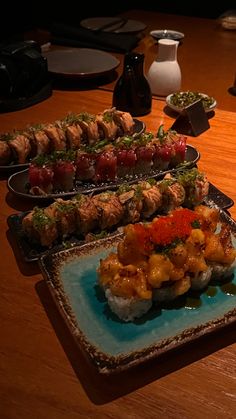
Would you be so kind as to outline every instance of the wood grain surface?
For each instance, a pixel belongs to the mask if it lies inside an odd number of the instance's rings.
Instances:
[[[7,191],[5,175],[1,173],[0,190],[0,245],[1,249],[0,312],[1,335],[0,342],[0,394],[1,418],[12,419],[112,418],[117,419],[130,418],[168,418],[179,419],[216,418],[233,419],[236,414],[235,378],[236,366],[235,324],[230,326],[190,344],[172,353],[121,374],[108,377],[103,377],[97,373],[76,346],[55,307],[36,263],[27,264],[22,259],[13,236],[8,230],[6,218],[11,214],[31,208],[33,203],[18,200]],[[188,142],[200,151],[199,169],[204,171],[212,183],[236,201],[235,174],[236,156],[236,113],[217,109],[210,120],[210,129],[197,137],[189,137]],[[111,105],[112,93],[99,90],[83,91],[55,91],[51,98],[30,108],[16,112],[0,115],[1,132],[23,127],[35,122],[51,122],[64,116],[68,111],[89,111],[95,113],[103,110]],[[152,113],[140,119],[146,122],[147,129],[155,132],[161,123],[168,129],[174,121],[173,115],[168,115],[163,101],[153,100]],[[230,209],[232,216],[236,219],[236,206]]]

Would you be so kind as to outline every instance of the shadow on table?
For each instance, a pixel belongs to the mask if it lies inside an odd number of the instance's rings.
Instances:
[[[169,107],[166,105],[165,107],[164,105],[163,111],[165,114],[171,118],[176,119],[179,115],[179,113],[173,110]],[[214,109],[213,111],[208,112],[207,115],[208,120],[214,117],[215,115]]]
[[[53,89],[60,90],[75,91],[88,90],[92,90],[105,85],[111,83],[117,79],[118,75],[117,71],[113,70],[107,74],[96,77],[86,78],[73,76],[69,77],[63,77],[63,75],[58,75],[54,74],[52,78],[52,85]]]
[[[18,245],[16,239],[10,230],[7,230],[6,235],[8,241],[13,251],[17,264],[18,267],[21,273],[25,276],[30,276],[38,274],[40,271],[40,269],[37,262],[25,262],[24,258]]]
[[[134,391],[146,385],[209,355],[232,343],[236,340],[233,335],[234,325],[230,325],[222,329],[207,336],[203,336],[196,341],[187,344],[183,347],[160,356],[154,360],[148,361],[141,365],[124,372],[108,376],[104,376],[98,373],[94,366],[84,356],[78,347],[59,313],[45,282],[41,281],[36,284],[36,290],[57,336],[80,382],[91,401],[97,405],[103,405]]]

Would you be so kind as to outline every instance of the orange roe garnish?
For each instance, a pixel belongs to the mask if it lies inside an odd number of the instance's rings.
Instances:
[[[152,250],[154,244],[165,246],[171,244],[174,240],[179,239],[183,239],[187,237],[191,234],[192,228],[192,224],[195,220],[199,222],[199,218],[197,214],[193,211],[188,209],[180,209],[173,211],[171,215],[165,216],[158,218],[154,221],[147,227],[141,224],[134,225],[136,236],[140,247],[148,251]]]
[[[145,225],[141,224],[134,224],[133,227],[139,246],[141,251],[148,252],[149,252],[152,250],[153,246],[150,239],[150,232],[148,228]]]
[[[175,211],[170,215],[159,218],[151,224],[150,229],[150,238],[153,243],[161,245],[168,245],[176,239],[183,239],[191,234],[192,228],[192,223],[198,220],[197,214],[192,211],[188,209],[180,209]]]

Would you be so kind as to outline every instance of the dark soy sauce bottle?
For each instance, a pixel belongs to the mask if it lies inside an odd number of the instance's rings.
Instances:
[[[124,59],[124,67],[123,72],[116,84],[114,89],[113,96],[113,101],[112,105],[118,109],[129,113],[133,116],[141,116],[147,114],[151,111],[152,101],[152,95],[151,91],[150,86],[145,76],[143,71],[144,59],[144,54],[136,53],[126,53]]]

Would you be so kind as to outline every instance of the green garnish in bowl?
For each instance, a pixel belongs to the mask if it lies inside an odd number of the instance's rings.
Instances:
[[[188,91],[184,92],[177,92],[170,95],[166,98],[167,104],[171,107],[176,110],[181,110],[186,107],[190,105],[200,99],[202,100],[202,102],[203,106],[206,111],[212,110],[216,105],[216,101],[214,98],[199,92]]]

